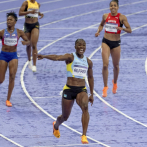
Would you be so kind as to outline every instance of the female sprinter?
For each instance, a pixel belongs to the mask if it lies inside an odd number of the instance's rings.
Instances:
[[[85,56],[84,57],[84,53],[86,49],[86,44],[84,40],[83,39],[80,39],[76,40],[75,45],[76,52],[71,54],[59,55],[38,55],[39,60],[44,58],[56,61],[64,61],[66,62],[67,72],[67,80],[66,84],[63,89],[62,100],[62,115],[58,116],[57,120],[53,123],[53,133],[55,137],[59,138],[60,136],[59,127],[63,122],[67,120],[71,112],[71,111],[75,98],[77,103],[83,112],[82,117],[83,134],[81,137],[81,142],[84,144],[88,144],[88,141],[86,135],[87,130],[89,121],[88,102],[89,101],[90,101],[92,106],[94,100],[93,97],[94,80],[93,77],[93,71],[92,69],[93,65],[92,61]],[[89,98],[88,99],[87,90],[85,86],[85,79],[87,75],[88,72],[88,80],[91,94]]]
[[[37,68],[36,67],[36,62],[37,56],[36,58],[37,50],[37,44],[39,36],[39,28],[38,15],[41,16],[40,19],[44,16],[43,14],[39,12],[40,4],[38,3],[34,0],[26,0],[28,1],[24,1],[19,11],[19,16],[23,16],[25,15],[24,31],[28,38],[31,42],[32,43],[28,46],[26,48],[27,53],[29,62],[29,68],[32,69],[33,72],[36,72]],[[31,46],[33,50],[32,52],[33,58],[33,65],[32,67],[31,56]]]
[[[9,82],[8,93],[6,102],[6,106],[7,106],[11,107],[12,105],[10,101],[10,99],[14,86],[14,81],[17,70],[18,65],[17,48],[18,41],[20,37],[25,41],[21,41],[23,45],[29,45],[30,43],[30,42],[27,37],[24,33],[24,32],[20,30],[15,28],[15,25],[17,21],[17,15],[13,12],[9,12],[11,13],[7,13],[7,28],[3,30],[0,31],[0,37],[2,41],[2,50],[0,54],[0,84],[3,83],[3,82],[5,78],[5,74],[8,66],[9,68]]]
[[[114,76],[114,80],[112,80],[113,84],[112,92],[115,94],[117,91],[117,82],[119,71],[119,64],[121,48],[120,45],[121,41],[120,40],[120,34],[122,30],[128,33],[132,33],[131,28],[127,20],[126,16],[125,16],[118,12],[119,7],[118,0],[111,0],[110,5],[110,13],[106,14],[103,15],[102,20],[95,35],[97,37],[99,36],[101,31],[102,31],[104,24],[105,26],[105,32],[104,37],[102,41],[102,54],[103,66],[102,70],[104,85],[102,96],[105,97],[107,96],[107,92],[108,88],[107,84],[108,78],[108,71],[109,57],[111,53],[113,65],[114,69],[113,68]],[[124,29],[123,27],[123,23],[125,27]]]

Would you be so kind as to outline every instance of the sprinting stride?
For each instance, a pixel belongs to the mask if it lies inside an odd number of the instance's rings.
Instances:
[[[82,111],[82,121],[83,133],[81,137],[81,142],[84,144],[88,144],[88,141],[86,135],[87,130],[89,121],[88,102],[91,102],[91,106],[92,105],[94,100],[93,97],[94,80],[93,77],[93,71],[92,69],[93,65],[92,61],[85,56],[84,57],[84,53],[86,49],[86,44],[84,40],[82,39],[77,39],[75,43],[75,46],[76,52],[70,54],[60,55],[38,55],[38,59],[40,60],[44,58],[51,60],[58,61],[65,61],[67,69],[67,80],[66,84],[63,89],[62,98],[62,115],[58,116],[57,120],[53,122],[53,133],[55,137],[59,138],[60,136],[59,127],[63,122],[67,120],[71,112],[71,110],[75,100],[76,100],[77,105],[78,104]],[[88,79],[90,90],[91,95],[88,98],[86,86],[85,88],[85,79],[88,74]]]
[[[103,15],[102,20],[100,24],[96,33],[95,32],[95,37],[98,37],[104,26],[105,24],[105,32],[104,37],[102,40],[102,46],[101,44],[102,50],[102,54],[103,66],[102,70],[104,86],[102,96],[105,97],[107,96],[108,84],[107,86],[108,76],[108,69],[109,59],[110,53],[112,57],[114,77],[113,81],[112,79],[113,85],[112,91],[114,95],[117,91],[117,82],[119,71],[119,65],[121,48],[120,45],[121,43],[120,38],[120,34],[122,30],[128,33],[132,33],[131,28],[125,15],[118,13],[119,5],[119,4],[118,0],[111,0],[110,4],[110,13],[107,13]],[[123,24],[126,27],[124,28],[123,29]]]
[[[13,12],[9,12],[11,13],[7,13],[7,28],[3,30],[0,31],[0,38],[2,41],[2,49],[0,55],[0,84],[2,84],[5,79],[5,74],[7,70],[7,67],[9,67],[9,82],[8,93],[6,102],[6,106],[11,107],[12,105],[10,101],[11,96],[14,86],[15,75],[16,75],[18,65],[17,48],[18,41],[20,37],[25,41],[21,41],[23,45],[29,45],[30,43],[30,42],[27,37],[22,30],[17,29],[16,30],[15,25],[17,21],[17,15]]]
[[[36,64],[37,56],[36,58],[37,50],[37,44],[39,36],[39,25],[40,27],[38,20],[38,16],[40,16],[40,19],[43,18],[44,15],[43,14],[39,12],[40,6],[40,4],[35,0],[28,0],[24,1],[19,11],[19,16],[25,16],[24,31],[31,43],[30,45],[26,47],[26,48],[28,59],[29,64],[28,64],[30,69],[34,72],[38,71],[37,70]],[[33,64],[33,66],[32,67],[31,54],[31,49],[32,47]]]

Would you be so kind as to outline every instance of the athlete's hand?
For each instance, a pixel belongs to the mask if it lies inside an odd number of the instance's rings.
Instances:
[[[146,57],[145,64],[145,71],[147,75],[147,59]]]
[[[38,13],[36,9],[35,9],[31,11],[28,12],[32,14]]]
[[[38,60],[40,60],[44,58],[44,55],[38,54],[37,56]]]
[[[97,32],[95,33],[95,37],[97,37],[101,34],[98,32]]]
[[[123,28],[121,27],[116,27],[117,30],[123,30]]]
[[[89,98],[89,102],[91,103],[91,107],[93,105],[93,101],[94,101],[93,95],[90,95]]]
[[[44,17],[44,14],[40,13],[39,12],[39,16],[42,16],[38,19],[40,19]]]
[[[23,45],[28,45],[30,43],[27,41],[21,41]]]

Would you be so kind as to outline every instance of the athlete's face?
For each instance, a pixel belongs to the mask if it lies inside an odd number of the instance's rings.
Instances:
[[[110,5],[110,10],[112,14],[116,14],[119,8],[116,2],[111,2]]]
[[[32,4],[33,3],[37,0],[31,0]]]
[[[8,16],[7,19],[7,25],[8,27],[12,27],[15,26],[16,22],[15,18],[12,16]]]
[[[77,55],[81,56],[82,55],[83,55],[86,49],[86,45],[85,41],[81,40],[77,42],[75,46],[76,51]]]

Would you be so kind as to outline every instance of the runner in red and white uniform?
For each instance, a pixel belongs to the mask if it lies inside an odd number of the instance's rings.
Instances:
[[[115,94],[117,91],[117,82],[119,71],[119,64],[121,48],[120,45],[121,41],[120,40],[120,34],[122,30],[128,33],[132,33],[131,28],[125,15],[118,13],[119,5],[119,4],[118,0],[111,0],[110,5],[110,13],[107,13],[103,15],[102,20],[95,35],[95,37],[98,37],[104,26],[105,24],[105,32],[104,37],[102,41],[102,53],[103,67],[102,72],[103,76],[104,86],[102,96],[105,97],[107,96],[107,92],[108,88],[107,84],[108,78],[108,71],[109,57],[111,53],[113,64],[114,70],[113,68],[114,74],[114,79],[112,80],[113,84],[112,92]],[[123,24],[126,27],[124,28],[123,29]]]

